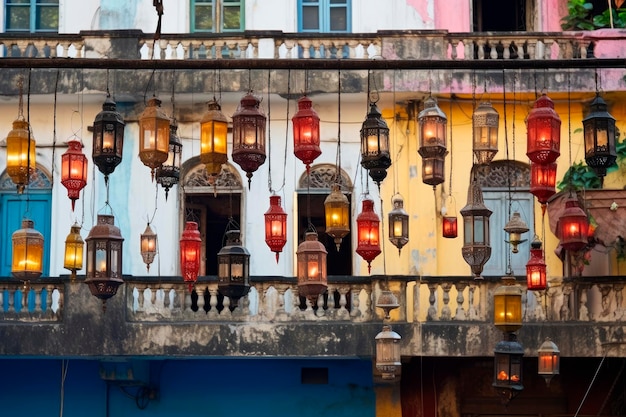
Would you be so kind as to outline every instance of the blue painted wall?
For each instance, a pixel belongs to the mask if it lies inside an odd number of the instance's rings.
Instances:
[[[147,379],[150,386],[157,388],[156,399],[148,401],[133,398],[140,390],[135,386],[104,382],[100,376],[101,364],[95,360],[72,359],[65,361],[66,371],[63,379],[64,362],[59,359],[6,359],[0,359],[0,374],[6,376],[0,379],[0,416],[20,417],[45,416],[58,416],[63,402],[63,417],[84,416],[96,417],[173,416],[218,416],[293,417],[348,416],[375,417],[375,396],[372,383],[372,363],[367,360],[227,359],[151,360],[144,368],[150,372],[141,373],[141,366],[135,367],[137,379]],[[317,368],[328,368],[328,384],[301,384],[301,371],[302,367]]]

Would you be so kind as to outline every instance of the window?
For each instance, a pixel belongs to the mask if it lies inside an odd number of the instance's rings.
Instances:
[[[298,0],[298,8],[299,12],[298,19],[298,30],[301,32],[341,32],[345,33],[350,32],[351,28],[350,21],[350,0]]]
[[[352,269],[353,255],[351,239],[351,232],[344,237],[338,251],[333,238],[325,233],[325,211],[324,202],[331,190],[331,185],[334,181],[336,169],[334,165],[320,164],[311,167],[308,180],[305,172],[299,179],[297,200],[298,222],[298,244],[303,241],[308,227],[309,218],[318,235],[318,240],[323,244],[327,251],[327,276],[346,276],[352,275]],[[342,178],[342,190],[347,196],[351,202],[351,196],[347,190],[351,189],[351,182],[349,177],[343,173]],[[350,218],[351,228],[353,223]],[[350,208],[349,213],[353,213]]]
[[[59,24],[59,0],[6,0],[5,7],[5,27],[7,32],[58,32]]]
[[[505,1],[499,0],[473,0],[473,27],[475,32],[498,31],[529,31],[533,30],[532,18],[534,14],[532,0],[509,0]]]
[[[244,30],[244,0],[192,0],[191,5],[191,32],[209,32],[213,33],[226,32],[240,32]]]
[[[506,274],[509,261],[514,275],[526,275],[525,266],[528,260],[531,242],[535,233],[533,229],[534,217],[534,202],[533,195],[529,193],[530,175],[529,165],[517,162],[500,160],[492,162],[486,169],[478,171],[478,177],[483,193],[484,203],[492,212],[490,219],[490,245],[492,249],[491,256],[483,270],[483,276],[502,276]],[[519,212],[522,219],[527,225],[530,230],[521,237],[526,240],[518,246],[518,253],[511,253],[511,246],[506,242],[508,235],[503,229],[514,212]]]

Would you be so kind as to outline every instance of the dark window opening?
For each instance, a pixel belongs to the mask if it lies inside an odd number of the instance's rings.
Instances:
[[[502,31],[525,31],[529,30],[527,19],[527,0],[509,0],[505,1],[499,0],[475,0],[473,4],[473,27],[475,32]]]
[[[352,256],[351,233],[348,233],[343,239],[338,252],[334,239],[325,233],[325,217],[324,202],[330,191],[329,189],[328,193],[322,194],[298,194],[298,243],[303,242],[308,224],[308,217],[307,213],[310,209],[311,222],[318,234],[318,239],[325,247],[328,253],[327,258],[327,272],[328,276],[336,275],[341,276],[348,276],[352,275]],[[350,201],[350,194],[347,199]]]
[[[237,193],[231,194],[205,195],[203,194],[199,195],[187,194],[185,205],[185,221],[198,221],[203,247],[203,254],[201,262],[200,273],[201,276],[217,276],[217,254],[224,245],[225,241],[225,233],[231,217],[237,225],[240,225],[240,213],[241,195]]]

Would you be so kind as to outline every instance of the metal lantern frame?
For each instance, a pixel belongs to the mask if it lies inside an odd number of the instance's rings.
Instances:
[[[93,162],[104,176],[105,182],[108,182],[108,177],[122,161],[125,123],[123,118],[117,110],[115,102],[108,93],[105,101],[102,106],[102,111],[97,114],[93,123],[93,135],[92,158]]]
[[[188,283],[188,288],[190,292],[192,291],[199,274],[201,258],[201,245],[202,241],[197,222],[187,221],[179,242],[180,252],[180,264],[181,272],[184,282]]]
[[[590,112],[582,121],[584,134],[585,152],[585,160],[588,166],[592,168],[598,177],[602,178],[607,174],[607,169],[615,163],[617,157],[616,146],[616,120],[608,111],[607,103],[597,94],[590,106]]]
[[[311,99],[304,95],[297,101],[298,110],[292,118],[293,128],[293,133],[294,155],[304,163],[308,174],[310,170],[310,166],[316,158],[321,155],[320,140],[320,119],[318,114],[313,108],[313,104]]]
[[[162,165],[168,158],[169,151],[170,131],[170,119],[166,114],[161,107],[161,100],[153,96],[148,102],[147,106],[139,119],[139,157],[143,164],[151,169],[151,176],[154,180],[156,169]]]
[[[82,269],[83,265],[83,259],[85,243],[80,233],[81,231],[81,227],[78,223],[74,223],[70,228],[70,232],[66,238],[64,249],[64,268],[71,271],[70,278],[71,280],[75,280],[77,271]]]
[[[278,195],[270,195],[270,208],[264,213],[265,235],[265,241],[271,251],[276,254],[276,262],[278,262],[280,254],[287,241],[287,214],[281,206],[281,197]]]
[[[267,118],[261,110],[260,106],[261,100],[250,92],[241,99],[238,110],[232,115],[233,125],[233,141],[232,158],[241,168],[245,172],[248,179],[248,186],[250,189],[252,174],[265,162],[266,156],[265,150],[266,134],[266,126]]]
[[[228,120],[221,110],[221,105],[214,99],[207,103],[208,111],[205,113],[200,122],[200,161],[205,164],[207,172],[210,178],[218,176],[221,173],[222,165],[228,161],[227,153],[228,125]]]
[[[469,184],[467,203],[460,211],[463,218],[464,228],[464,243],[462,249],[462,255],[464,259],[470,266],[475,279],[482,279],[481,273],[485,264],[489,259],[491,255],[490,239],[489,232],[489,221],[492,211],[485,206],[481,188],[477,181],[474,177]]]
[[[526,266],[526,275],[527,289],[534,291],[546,289],[547,282],[547,265],[546,267],[544,252],[542,246],[542,242],[537,238],[531,242],[530,256]]]
[[[36,165],[36,141],[31,131],[29,123],[22,119],[16,119],[12,125],[12,129],[8,134],[6,140],[7,164],[6,169],[7,173],[11,178],[17,189],[18,194],[21,194],[29,183],[31,174],[35,171]]]
[[[389,128],[380,111],[375,102],[372,102],[365,120],[360,131],[361,145],[361,166],[368,170],[370,176],[378,186],[387,177],[387,170],[391,165],[391,159],[389,149]]]
[[[12,233],[12,253],[11,272],[14,277],[21,280],[26,281],[39,278],[42,274],[43,268],[44,237],[40,232],[34,229],[34,224],[33,220],[27,219],[22,219],[21,228]]]
[[[356,253],[362,257],[368,264],[368,273],[371,273],[371,262],[381,253],[380,240],[380,219],[374,210],[374,201],[370,199],[364,199],[362,202],[362,211],[357,217],[356,221],[357,225],[357,244]]]
[[[565,201],[565,208],[558,221],[558,236],[560,241],[560,245],[566,250],[571,251],[577,251],[582,249],[587,246],[589,237],[588,238],[589,221],[586,213],[582,208],[576,195],[570,195]]]
[[[297,260],[297,271],[298,289],[299,295],[308,299],[312,304],[316,303],[320,295],[325,293],[327,289],[327,252],[323,244],[318,241],[318,233],[308,231],[305,236],[305,240],[299,244],[296,252]]]
[[[523,346],[518,342],[515,333],[506,333],[504,339],[497,343],[494,352],[494,371],[493,386],[504,398],[506,402],[518,394],[523,390],[523,357],[524,351]]]
[[[388,213],[389,235],[389,240],[394,246],[398,248],[398,252],[400,255],[401,250],[409,241],[409,215],[404,209],[404,201],[401,195],[397,194],[392,199],[393,209]]]
[[[537,352],[538,356],[538,374],[544,378],[548,387],[552,378],[560,373],[560,351],[557,345],[548,338],[542,343]]]
[[[527,155],[532,162],[540,164],[554,163],[560,154],[560,135],[561,121],[559,116],[554,109],[554,102],[544,93],[535,101],[534,105],[526,119],[527,133]]]
[[[146,265],[147,270],[149,273],[150,266],[154,259],[157,253],[157,235],[150,226],[150,223],[148,223],[145,230],[140,236],[140,251],[143,261]]]
[[[325,232],[334,239],[336,245],[337,251],[339,251],[342,240],[350,231],[349,219],[350,221],[349,213],[350,205],[347,197],[341,190],[340,184],[334,183],[331,187],[331,191],[324,201],[325,211]]]
[[[424,109],[418,114],[419,154],[423,158],[422,175],[422,181],[429,185],[435,186],[444,182],[445,176],[444,167],[445,157],[448,153],[447,148],[447,117],[444,112],[440,109],[435,98],[431,96],[424,101]]]
[[[104,310],[106,306],[106,300],[115,295],[119,286],[123,283],[122,267],[123,239],[120,229],[114,225],[114,215],[97,215],[97,224],[93,226],[85,240],[87,253],[86,272],[86,277],[85,282],[94,296],[102,300]]]
[[[499,113],[493,107],[490,102],[481,102],[474,111],[472,116],[473,134],[473,151],[478,165],[489,164],[498,152],[498,141]]]
[[[226,233],[226,243],[220,250],[217,255],[218,269],[218,291],[223,295],[228,297],[231,301],[231,308],[236,307],[240,298],[244,297],[250,291],[250,280],[249,273],[250,253],[242,244],[240,230],[228,230]]]
[[[170,130],[168,152],[168,158],[161,166],[157,167],[155,175],[157,183],[163,187],[165,191],[165,196],[167,201],[169,191],[173,186],[179,183],[180,175],[182,152],[182,143],[177,133],[178,125],[176,120],[172,120],[170,124]]]
[[[81,141],[77,140],[71,140],[67,142],[68,148],[66,152],[61,157],[61,184],[68,190],[68,197],[71,201],[72,211],[74,211],[76,201],[80,195],[80,191],[87,185],[88,169],[88,160],[82,151],[83,145]]]
[[[497,287],[494,291],[493,297],[494,307],[494,326],[505,333],[513,333],[522,327],[522,288],[516,281],[514,276],[507,275],[502,278],[503,284]]]
[[[519,253],[518,247],[521,243],[526,242],[526,239],[522,239],[521,235],[529,231],[527,224],[523,220],[519,212],[513,212],[511,217],[505,226],[504,230],[509,236],[509,240],[504,242],[511,244],[511,249],[512,253]]]

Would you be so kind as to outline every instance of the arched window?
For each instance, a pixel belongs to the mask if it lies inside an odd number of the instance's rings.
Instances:
[[[338,252],[333,238],[325,233],[325,214],[324,201],[330,193],[332,184],[336,182],[336,166],[331,164],[319,164],[311,166],[309,176],[304,172],[299,179],[297,192],[298,234],[298,242],[302,242],[308,225],[309,217],[318,234],[318,239],[325,247],[328,252],[327,261],[327,275],[352,275],[352,254],[351,233],[344,237]],[[341,176],[341,185],[343,193],[348,197],[348,201],[351,202],[352,183],[348,175],[342,169]],[[350,221],[351,228],[354,222]]]
[[[215,179],[214,183],[211,182],[204,165],[197,156],[186,161],[182,168],[183,177],[182,185],[184,193],[183,221],[198,221],[202,242],[202,258],[200,270],[200,275],[217,275],[217,254],[224,244],[224,233],[231,217],[239,225],[241,225],[242,183],[241,178],[236,169],[228,163],[223,165],[221,173]],[[180,225],[182,230],[184,225]]]
[[[531,241],[535,233],[533,228],[534,218],[534,204],[533,195],[529,193],[530,175],[530,168],[527,164],[515,161],[500,160],[494,161],[489,165],[478,169],[477,174],[479,183],[482,189],[485,205],[493,212],[490,218],[490,243],[492,250],[491,257],[484,267],[483,274],[489,276],[506,274],[510,254],[510,262],[514,275],[522,275],[526,274],[525,267],[528,260]],[[521,217],[531,230],[521,237],[527,241],[518,246],[519,252],[514,254],[510,252],[510,246],[506,241],[509,237],[504,228],[513,212],[519,212]]]
[[[51,233],[51,204],[52,188],[51,175],[38,164],[36,169],[24,194],[17,194],[15,185],[5,170],[0,177],[0,237],[2,244],[0,244],[0,277],[11,277],[12,239],[12,233],[21,228],[21,222],[26,217],[34,221],[34,228],[44,236],[44,251],[42,276],[49,276]]]

